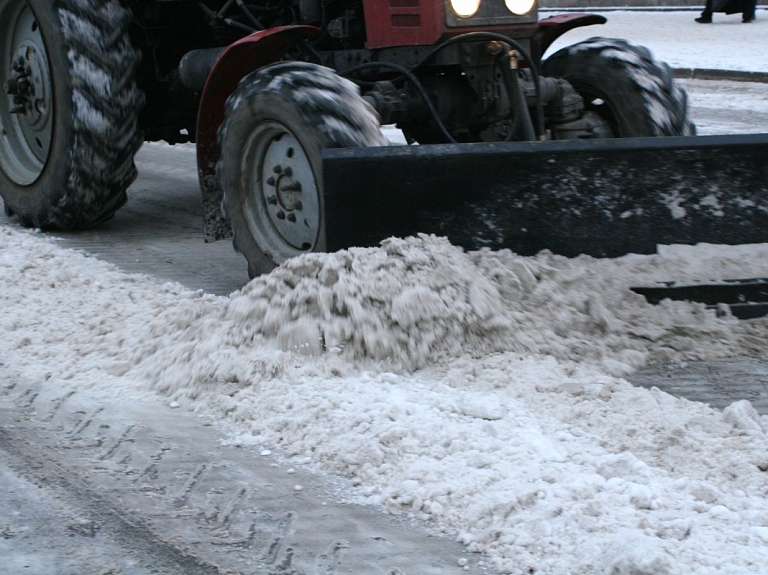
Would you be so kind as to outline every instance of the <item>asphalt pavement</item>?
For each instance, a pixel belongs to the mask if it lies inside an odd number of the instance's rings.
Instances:
[[[656,387],[674,396],[705,403],[714,408],[722,409],[737,401],[749,400],[756,411],[762,415],[768,415],[768,357],[745,357],[703,362],[691,362],[681,365],[656,365],[642,370],[627,378],[635,385],[647,388]]]

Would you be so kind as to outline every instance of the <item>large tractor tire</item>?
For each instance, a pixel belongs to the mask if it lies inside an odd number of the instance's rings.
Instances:
[[[595,37],[560,50],[543,62],[542,74],[547,77],[564,78],[583,97],[587,113],[607,124],[614,137],[686,136],[695,134],[695,127],[688,117],[687,93],[676,85],[670,69],[666,64],[655,60],[648,49],[630,44],[623,40]]]
[[[133,16],[118,0],[0,0],[0,84],[4,88],[0,98],[0,189],[7,213],[17,215],[23,224],[43,228],[74,229],[91,226],[111,217],[126,201],[126,189],[135,177],[134,155],[141,144],[136,122],[144,99],[135,82],[135,71],[140,57],[129,41],[128,30]]]
[[[219,131],[221,157],[218,166],[218,176],[223,189],[225,210],[232,224],[234,248],[246,257],[250,277],[267,273],[290,258],[309,252],[326,251],[324,201],[322,187],[322,149],[329,148],[386,145],[376,112],[363,100],[354,84],[338,76],[333,70],[313,64],[298,62],[282,62],[263,68],[245,77],[227,101],[226,118]]]

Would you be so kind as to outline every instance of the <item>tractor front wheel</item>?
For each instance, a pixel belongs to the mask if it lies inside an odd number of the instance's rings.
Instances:
[[[357,87],[328,68],[301,62],[283,62],[261,69],[244,78],[227,102],[226,118],[219,131],[221,154],[217,172],[224,192],[224,206],[233,228],[235,249],[246,257],[250,278],[268,272],[288,259],[305,253],[325,251],[325,219],[322,186],[322,149],[327,148],[385,145],[376,113],[360,96]]]
[[[632,45],[623,40],[595,37],[560,50],[544,61],[542,72],[544,76],[566,79],[584,99],[586,113],[590,114],[608,127],[614,137],[686,136],[695,134],[695,127],[688,118],[687,93],[676,85],[670,69],[665,63],[655,60],[647,48]]]

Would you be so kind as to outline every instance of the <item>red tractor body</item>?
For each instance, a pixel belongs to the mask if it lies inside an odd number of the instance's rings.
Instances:
[[[429,206],[411,206],[420,214],[437,209],[427,222],[408,212],[407,201],[372,213],[398,195],[367,181],[369,174],[396,172],[420,193],[437,180],[427,167],[448,164],[458,172],[447,181],[462,182],[457,194],[471,199],[496,181],[546,180],[525,189],[558,190],[559,198],[592,201],[589,178],[579,177],[579,190],[571,190],[575,165],[559,173],[585,141],[599,153],[621,148],[604,139],[694,135],[685,93],[676,85],[668,67],[645,49],[624,41],[595,37],[542,58],[555,39],[574,27],[605,23],[604,16],[572,13],[538,20],[536,0],[0,0],[0,127],[0,188],[6,213],[33,227],[83,228],[110,218],[126,200],[126,190],[137,174],[132,158],[143,141],[196,142],[206,240],[234,235],[234,247],[245,255],[252,275],[266,272],[295,255],[343,247],[347,241],[373,242],[390,233],[445,232],[468,247],[548,246],[549,232],[531,245],[514,239],[519,230],[531,230],[536,216],[549,221],[547,208],[521,211],[522,224],[500,202],[513,199],[519,184],[494,196],[490,206],[464,205],[441,187],[429,194]],[[602,196],[617,199],[609,223],[630,214],[654,213],[650,206],[627,207],[622,195],[629,172],[601,174]],[[467,235],[452,231],[465,210],[479,210],[478,228],[498,217],[490,229]],[[389,152],[379,125],[397,125],[412,151]],[[764,177],[745,166],[741,186],[764,187]],[[755,191],[751,218],[767,212]],[[356,213],[370,214],[358,223],[348,209],[364,198]],[[354,165],[352,181],[332,172]],[[338,148],[355,161],[347,164],[329,151]],[[699,146],[685,137],[678,146],[690,152]],[[492,146],[478,156],[473,144]],[[344,233],[360,223],[364,234]],[[721,149],[717,157],[740,161]],[[672,172],[690,169],[672,161]],[[607,253],[603,242],[589,252]],[[542,145],[553,140],[563,141],[554,148]],[[477,159],[495,157],[491,167]],[[734,211],[746,209],[733,197]],[[567,233],[563,245],[577,245]],[[535,164],[515,161],[522,154]],[[557,148],[556,160],[544,153]],[[534,147],[507,147],[516,142]],[[387,221],[373,219],[384,212]]]
[[[449,38],[463,33],[483,31],[494,32],[516,38],[530,37],[536,32],[537,12],[535,7],[524,16],[516,16],[506,9],[503,0],[490,0],[479,5],[478,12],[471,18],[460,18],[451,11],[449,2],[416,0],[363,0],[367,35],[366,46],[372,49],[399,46],[435,45]]]

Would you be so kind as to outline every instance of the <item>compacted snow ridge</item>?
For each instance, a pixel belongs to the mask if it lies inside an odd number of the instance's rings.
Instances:
[[[219,419],[232,444],[280,449],[291,465],[303,464],[347,479],[352,487],[338,495],[350,501],[383,505],[392,513],[421,520],[488,557],[480,567],[488,573],[558,575],[565,573],[627,575],[765,573],[768,552],[768,417],[758,415],[748,401],[736,402],[722,412],[660,392],[632,386],[622,377],[651,362],[672,362],[767,353],[768,320],[740,321],[693,303],[669,302],[653,307],[627,287],[657,282],[732,279],[768,275],[768,246],[661,246],[657,255],[629,255],[618,259],[566,258],[546,253],[524,258],[507,251],[466,252],[430,235],[386,241],[379,247],[299,257],[224,298],[133,275],[82,254],[60,248],[47,237],[2,226],[0,230],[0,327],[4,335],[2,363],[28,380],[103,393],[104,402],[156,397]]]

